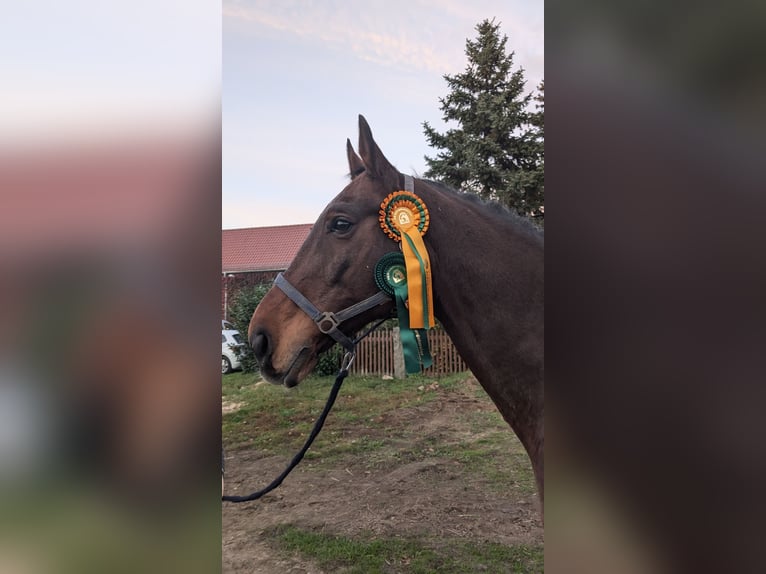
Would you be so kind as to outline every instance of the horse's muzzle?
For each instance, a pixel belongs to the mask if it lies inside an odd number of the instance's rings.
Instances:
[[[260,366],[264,365],[271,352],[272,347],[270,338],[267,332],[262,329],[256,329],[252,334],[250,342],[256,360]]]
[[[251,333],[250,343],[255,359],[258,364],[261,376],[267,381],[273,384],[282,384],[282,378],[276,372],[271,362],[273,347],[272,339],[266,331],[262,329],[257,329]]]
[[[274,350],[273,339],[265,329],[259,328],[253,331],[250,341],[254,356],[259,366],[262,377],[273,384],[283,384],[288,387],[296,386],[300,380],[300,374],[311,356],[311,348],[304,346],[294,355],[290,364],[282,372],[273,365],[273,354]]]

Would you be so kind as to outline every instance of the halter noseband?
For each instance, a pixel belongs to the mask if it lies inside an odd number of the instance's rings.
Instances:
[[[283,274],[279,273],[276,278],[274,284],[278,288],[312,319],[322,333],[329,335],[344,347],[348,352],[353,353],[357,342],[351,339],[339,329],[341,323],[379,305],[391,301],[391,296],[381,290],[374,295],[362,301],[348,307],[336,313],[319,311],[306,297],[284,278]]]

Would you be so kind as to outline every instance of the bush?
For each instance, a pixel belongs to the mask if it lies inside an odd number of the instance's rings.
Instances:
[[[314,373],[320,376],[325,376],[336,375],[340,368],[341,361],[345,353],[343,347],[338,344],[336,344],[320,356],[316,366],[315,365]]]
[[[229,320],[245,339],[246,338],[251,318],[257,306],[270,288],[270,284],[247,285],[238,290],[232,299],[229,306],[228,315]],[[243,372],[248,372],[252,373],[258,371],[258,366],[249,343],[246,340],[246,344],[240,349],[235,350],[242,365]]]

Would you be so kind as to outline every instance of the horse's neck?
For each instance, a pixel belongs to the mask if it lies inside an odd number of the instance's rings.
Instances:
[[[538,297],[542,303],[543,273],[543,251],[541,242],[510,217],[506,220],[488,212],[488,207],[447,196],[435,202],[441,209],[431,210],[432,225],[426,239],[432,252],[434,291],[440,320],[445,324],[467,325],[473,332],[500,335],[507,334],[514,329],[514,319],[518,322],[523,318],[519,316],[537,308]]]
[[[490,213],[486,207],[428,188],[423,195],[431,215],[431,226],[426,237],[431,257],[435,313],[446,329],[461,356],[517,435],[530,455],[542,503],[544,487],[544,284],[543,239],[528,231],[517,221]]]
[[[530,387],[542,389],[543,349],[543,274],[543,249],[541,240],[512,218],[499,217],[484,206],[467,201],[459,197],[446,195],[441,197],[433,196],[428,204],[432,223],[426,238],[431,256],[436,315],[446,329],[461,355],[477,378],[500,407],[500,402],[539,401],[531,396]],[[507,419],[514,415],[503,411]]]

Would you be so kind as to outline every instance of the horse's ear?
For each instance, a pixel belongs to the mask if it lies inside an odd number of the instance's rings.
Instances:
[[[349,164],[349,173],[352,180],[363,172],[365,171],[365,166],[362,160],[356,153],[349,139],[347,139],[347,143],[346,147],[348,160]]]
[[[359,152],[364,165],[369,175],[387,182],[391,182],[394,186],[398,185],[399,177],[399,172],[385,157],[376,143],[373,138],[371,130],[367,122],[363,116],[359,114]]]

